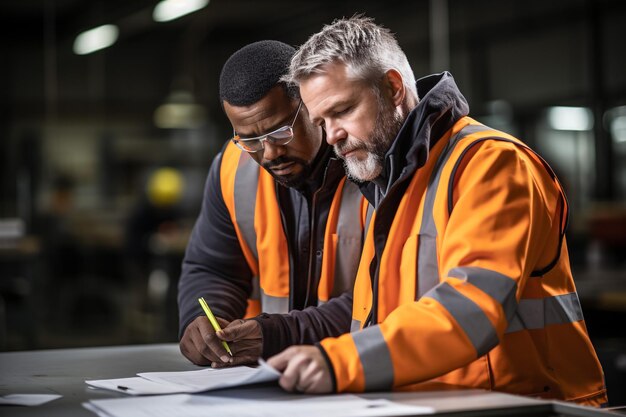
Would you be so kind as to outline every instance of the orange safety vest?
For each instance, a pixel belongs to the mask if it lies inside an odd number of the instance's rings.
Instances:
[[[276,183],[272,176],[251,158],[249,154],[238,149],[234,144],[229,143],[223,153],[220,171],[222,193],[245,258],[253,274],[252,289],[245,317],[252,317],[262,313],[287,313],[289,309],[290,275],[290,256],[276,193]],[[362,246],[363,219],[360,215],[367,203],[356,185],[343,178],[337,187],[326,223],[322,264],[318,287],[318,305],[353,288]]]
[[[419,389],[419,383],[433,380],[452,385],[564,400],[598,406],[607,403],[603,372],[587,333],[570,268],[564,235],[567,222],[567,202],[561,186],[547,163],[520,141],[507,134],[492,130],[465,116],[457,122],[432,149],[427,163],[415,173],[398,206],[378,266],[377,324],[364,328],[373,304],[370,264],[375,255],[374,242],[375,212],[367,234],[354,292],[352,333],[336,338],[325,339],[321,344],[332,363],[338,391],[353,391],[397,389],[404,390]]]

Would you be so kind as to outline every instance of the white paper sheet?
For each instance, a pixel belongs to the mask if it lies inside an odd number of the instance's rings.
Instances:
[[[92,380],[84,381],[90,386],[107,389],[134,395],[168,394],[181,393],[195,393],[224,388],[278,380],[280,373],[272,368],[264,362],[260,360],[260,367],[254,368],[241,366],[229,368],[218,369],[208,368],[195,371],[173,372],[157,372],[139,373],[137,377],[102,380]]]
[[[84,382],[93,387],[107,389],[133,395],[173,394],[189,392],[187,386],[162,383],[152,381],[139,377],[132,377],[126,378],[100,380],[88,380]]]
[[[63,396],[56,394],[10,394],[8,395],[0,396],[0,405],[13,405],[32,406],[36,406],[52,401]]]
[[[102,417],[204,417],[208,415],[224,417],[282,417],[288,415],[296,415],[300,417],[335,417],[344,416],[348,417],[389,416],[429,414],[435,412],[431,407],[409,406],[391,402],[387,400],[368,400],[352,395],[337,395],[291,400],[249,400],[183,394],[165,396],[93,400],[82,405]]]

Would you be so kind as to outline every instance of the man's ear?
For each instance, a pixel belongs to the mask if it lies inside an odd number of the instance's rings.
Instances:
[[[402,76],[397,69],[389,69],[385,74],[384,78],[385,82],[384,83],[388,93],[392,100],[393,104],[397,107],[402,104],[406,94],[406,90],[404,85]]]

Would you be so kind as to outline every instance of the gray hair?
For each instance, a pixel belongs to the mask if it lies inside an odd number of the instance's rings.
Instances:
[[[352,17],[335,20],[331,25],[325,25],[321,31],[311,36],[298,50],[291,60],[289,73],[282,78],[286,81],[298,85],[303,80],[314,74],[321,74],[325,72],[323,66],[339,61],[347,66],[348,74],[356,79],[369,81],[376,91],[378,87],[378,82],[389,69],[396,69],[402,76],[405,88],[417,98],[417,93],[414,74],[404,53],[390,30],[374,23],[372,18],[357,15]]]

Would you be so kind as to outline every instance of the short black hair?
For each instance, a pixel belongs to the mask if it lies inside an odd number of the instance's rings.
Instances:
[[[277,85],[283,86],[287,95],[293,98],[299,98],[298,88],[287,84],[279,79],[288,72],[291,59],[296,52],[295,48],[282,42],[273,40],[265,40],[252,43],[236,51],[225,63],[220,74],[219,88],[220,102],[226,101],[230,104],[236,106],[246,106],[255,103],[261,99],[273,88]]]

